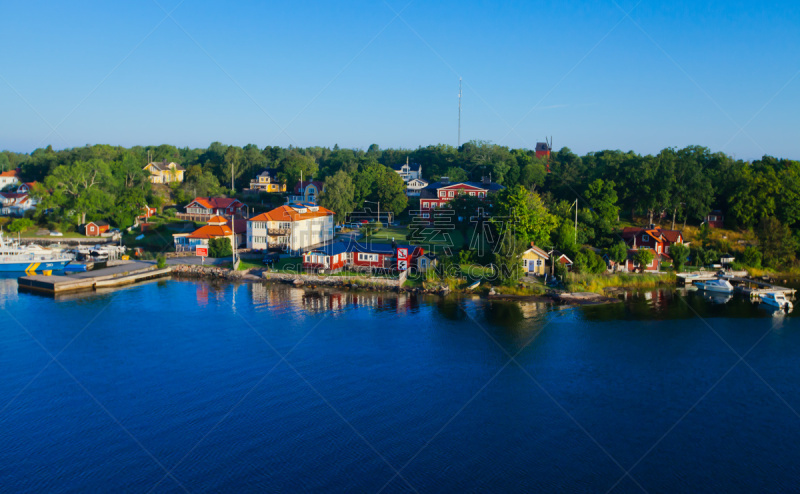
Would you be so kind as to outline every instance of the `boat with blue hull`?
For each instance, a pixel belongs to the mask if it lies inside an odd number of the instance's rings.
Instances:
[[[0,272],[25,272],[58,271],[62,270],[73,260],[73,256],[67,253],[53,250],[45,249],[37,245],[21,246],[19,241],[9,240],[0,233]]]

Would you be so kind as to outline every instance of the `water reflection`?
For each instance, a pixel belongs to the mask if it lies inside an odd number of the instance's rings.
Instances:
[[[419,297],[415,294],[384,292],[345,291],[330,289],[307,289],[291,287],[283,285],[257,284],[250,284],[249,289],[254,306],[283,311],[296,311],[300,309],[308,313],[320,313],[330,311],[340,311],[350,308],[354,309],[363,308],[381,312],[388,312],[401,314],[417,310],[419,306]]]

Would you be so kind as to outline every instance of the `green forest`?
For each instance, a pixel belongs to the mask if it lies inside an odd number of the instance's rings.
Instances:
[[[483,141],[471,141],[458,148],[442,144],[410,149],[382,149],[375,143],[367,149],[268,147],[262,149],[252,143],[242,147],[213,142],[208,148],[179,148],[170,145],[125,147],[96,145],[60,150],[41,148],[29,153],[0,152],[0,169],[20,168],[23,182],[38,182],[33,194],[41,200],[30,219],[39,224],[72,228],[88,220],[105,219],[121,229],[131,226],[144,205],[160,208],[171,204],[184,205],[197,196],[238,195],[262,169],[272,168],[291,191],[300,178],[325,181],[327,191],[320,201],[337,212],[337,220],[371,201],[380,201],[382,209],[399,215],[418,206],[405,195],[403,181],[389,166],[407,162],[422,164],[423,177],[431,183],[446,175],[452,182],[490,178],[508,189],[495,199],[496,212],[513,204],[517,215],[525,209],[531,229],[518,240],[548,243],[577,256],[583,244],[611,250],[618,243],[620,219],[640,226],[657,220],[676,229],[699,225],[711,210],[723,210],[726,228],[740,231],[771,232],[772,239],[761,236],[762,251],[770,242],[780,244],[777,252],[762,252],[765,263],[787,265],[794,261],[800,217],[800,162],[767,156],[750,163],[700,146],[664,149],[657,154],[642,155],[632,151],[607,150],[578,155],[565,147],[552,153],[549,160],[537,159],[531,149],[513,149]],[[150,156],[151,161],[171,160],[186,168],[184,182],[167,187],[151,185],[143,168]],[[453,203],[463,217],[479,206],[466,199]],[[574,235],[574,201],[578,201],[578,235]]]

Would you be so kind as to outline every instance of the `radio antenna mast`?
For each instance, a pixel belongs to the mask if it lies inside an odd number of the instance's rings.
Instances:
[[[461,103],[462,99],[462,80],[460,76],[459,80],[459,84],[458,107],[458,145],[459,149],[461,140],[460,138],[461,132],[461,113],[462,107]]]

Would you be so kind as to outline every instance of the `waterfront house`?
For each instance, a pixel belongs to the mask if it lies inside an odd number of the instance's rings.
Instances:
[[[546,274],[547,272],[546,264],[549,258],[548,253],[531,242],[530,248],[523,252],[522,255],[523,270],[526,275],[534,275],[541,276]]]
[[[20,169],[18,168],[16,169],[7,171],[0,173],[0,189],[4,189],[9,186],[19,184],[20,182]]]
[[[313,203],[297,203],[282,206],[256,216],[247,220],[247,247],[254,250],[278,249],[299,252],[332,241],[334,234],[334,212]]]
[[[149,172],[149,179],[152,184],[166,184],[176,182],[182,182],[184,177],[184,168],[176,163],[164,159],[162,162],[149,162],[143,169]]]
[[[658,253],[652,248],[641,247],[634,249],[628,249],[626,261],[617,266],[617,271],[628,272],[635,272],[636,270],[647,271],[659,271],[663,262],[670,262],[672,259],[667,255],[663,253]],[[642,267],[635,259],[636,254],[643,249],[649,250],[653,256],[653,259],[649,265]]]
[[[225,238],[230,240],[232,249],[240,244],[241,233],[238,239],[234,228],[236,225],[235,220],[222,217],[217,215],[212,217],[208,220],[207,224],[190,233],[183,233],[173,234],[173,241],[177,252],[188,251],[193,251],[198,247],[208,247],[210,239],[219,238]],[[244,225],[239,225],[240,229]]]
[[[549,251],[549,257],[552,263],[558,263],[564,265],[568,271],[572,269],[573,261],[565,254],[561,252],[556,250]]]
[[[184,220],[191,221],[207,221],[214,216],[237,217],[245,217],[247,213],[247,205],[235,198],[215,197],[197,197],[185,207],[185,213],[178,213],[177,217]]]
[[[704,218],[704,222],[711,228],[723,228],[724,224],[724,216],[722,210],[713,210]]]
[[[261,192],[272,193],[277,193],[286,192],[287,188],[285,183],[280,182],[274,169],[265,169],[257,175],[255,179],[251,179],[249,189],[244,190],[245,193],[257,193]]]
[[[309,269],[321,269],[334,271],[346,268],[362,271],[380,270],[385,271],[403,271],[416,264],[419,257],[424,254],[424,250],[418,246],[376,243],[362,244],[356,242],[340,241],[328,245],[316,247],[306,252],[303,257],[303,267]]]
[[[430,269],[434,269],[438,263],[438,258],[434,253],[430,252],[423,252],[416,258],[417,264],[417,268],[420,273],[425,273]]]
[[[318,247],[311,250],[303,254],[303,268],[309,270],[325,270],[331,272],[339,271],[346,266],[348,254],[348,243],[341,241]]]
[[[462,194],[477,197],[485,200],[490,195],[506,188],[500,184],[493,183],[486,177],[480,182],[467,182],[451,183],[447,177],[442,177],[439,181],[431,184],[421,190],[420,195],[420,209],[422,218],[432,218],[431,210],[437,208],[441,207],[451,201],[457,196]]]
[[[85,236],[100,236],[104,233],[108,231],[110,227],[106,221],[100,220],[89,222],[82,226]]]

